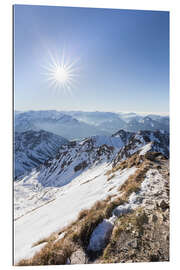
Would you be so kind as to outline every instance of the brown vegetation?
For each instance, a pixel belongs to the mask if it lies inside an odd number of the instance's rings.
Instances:
[[[107,181],[109,181],[116,176],[114,175],[116,174],[114,174],[110,175],[107,179]]]
[[[115,163],[112,169],[107,171],[107,172],[104,174],[108,176],[108,180],[112,179],[110,178],[111,176],[109,175],[113,174],[114,176],[114,173],[120,170],[122,170],[133,167],[134,166],[138,168],[139,168],[145,159],[144,156],[140,156],[138,155],[140,154],[136,153],[134,154],[129,158],[116,164]]]
[[[34,246],[44,242],[48,242],[32,259],[22,260],[17,265],[45,265],[66,264],[68,258],[70,258],[71,254],[81,248],[86,252],[90,237],[93,231],[99,223],[103,221],[104,218],[109,218],[112,214],[114,208],[126,202],[132,192],[138,192],[141,184],[144,179],[145,175],[149,168],[154,167],[155,164],[152,160],[155,155],[150,155],[150,158],[146,159],[135,154],[130,158],[115,166],[112,170],[106,173],[110,181],[114,175],[115,171],[136,166],[137,168],[136,172],[128,178],[126,182],[119,187],[119,197],[113,198],[113,196],[109,196],[104,200],[96,202],[90,209],[83,209],[79,214],[77,220],[60,230],[58,234],[66,232],[65,236],[61,239],[54,242],[57,238],[57,234],[52,234],[50,237],[42,239],[33,245]],[[165,241],[162,235],[163,230],[168,231],[168,227],[157,222],[153,224],[153,229],[149,223],[149,214],[143,209],[139,208],[139,209],[124,216],[119,217],[115,224],[110,240],[99,260],[100,263],[121,262],[130,260],[133,261],[140,261],[167,260],[168,256],[168,245]],[[153,252],[149,251],[148,246],[152,241],[152,246]],[[165,253],[158,250],[162,245],[165,249]],[[162,208],[157,209],[157,215],[158,215]],[[161,253],[157,259],[158,252],[162,252]],[[167,206],[163,208],[168,211]],[[168,215],[166,219],[168,220]]]
[[[41,239],[34,243],[32,247],[34,247],[46,242],[49,243],[47,242],[52,242],[56,240],[58,236],[58,234],[56,233],[51,234],[49,237],[46,237],[42,239]]]

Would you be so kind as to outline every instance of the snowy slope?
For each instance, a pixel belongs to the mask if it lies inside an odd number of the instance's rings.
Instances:
[[[45,162],[41,168],[39,172],[38,177],[39,182],[45,187],[56,186],[56,187],[65,185],[70,182],[84,171],[99,164],[106,163],[110,163],[117,153],[125,144],[124,140],[125,140],[124,136],[121,136],[121,132],[115,136],[95,136],[82,140],[78,142],[72,142],[67,145],[63,145],[60,149],[58,154],[55,159]]]
[[[118,133],[110,137],[106,136],[96,136],[85,139],[78,142],[70,142],[67,144],[60,147],[58,153],[54,159],[47,160],[39,168],[23,178],[21,181],[17,181],[14,188],[15,192],[15,218],[16,218],[33,209],[42,205],[54,199],[57,189],[56,187],[60,187],[66,185],[74,179],[90,168],[95,168],[97,165],[104,164],[108,165],[116,155],[120,148],[122,148],[128,139],[130,135],[120,130]]]
[[[145,130],[134,133],[129,137],[129,140],[127,144],[122,147],[117,155],[113,161],[114,165],[120,161],[125,159],[130,156],[136,152],[141,151],[145,154],[145,152],[149,151],[153,152],[159,152],[163,154],[164,156],[169,157],[169,133],[164,131],[159,130],[155,131],[143,131]]]
[[[113,178],[108,182],[106,172],[111,169],[113,165],[119,162],[137,152],[143,155],[150,151],[158,151],[168,155],[168,151],[169,137],[168,133],[160,131],[153,132],[149,131],[141,131],[137,133],[132,133],[121,130],[111,136],[95,136],[79,141],[74,141],[60,147],[58,153],[55,158],[47,161],[38,169],[35,169],[21,180],[14,183],[14,199],[15,221],[15,263],[24,258],[32,257],[37,248],[32,248],[32,244],[44,237],[48,236],[53,232],[62,228],[76,218],[80,210],[91,207],[96,201],[104,199],[109,195],[117,194],[119,186],[123,184],[131,174],[135,172],[136,168],[125,169],[114,173]]]
[[[52,201],[32,211],[25,214],[14,222],[15,230],[15,263],[19,261],[20,259],[32,256],[32,245],[37,241],[64,227],[76,218],[80,210],[89,208],[98,200],[104,199],[109,195],[116,194],[118,187],[126,181],[129,175],[133,174],[136,169],[134,168],[128,169],[118,173],[111,181],[107,181],[107,176],[103,174],[110,168],[106,163],[84,172],[70,183],[56,190],[55,200]],[[21,199],[19,199],[19,208],[21,203],[25,207],[27,203],[27,210],[28,208],[28,202],[27,198],[23,198],[23,193]],[[26,187],[29,193],[29,197],[34,195],[34,193],[30,194],[32,189],[27,185]],[[34,181],[38,181],[35,175],[34,176]],[[18,187],[18,183],[15,183],[15,188]]]
[[[31,131],[21,132],[15,132],[14,137],[14,156],[15,160],[14,168],[15,166],[14,175],[15,179],[20,176],[30,171],[41,164],[46,160],[53,157],[57,154],[59,148],[62,144],[69,143],[67,142],[69,141],[62,137],[42,130],[38,131],[29,130]]]
[[[112,159],[114,164],[120,161],[125,159],[134,153],[143,149],[141,148],[146,146],[146,151],[153,151],[160,152],[164,155],[168,157],[169,153],[169,137],[168,133],[159,131],[141,131],[137,133],[132,133],[121,130],[111,136],[95,136],[79,141],[70,142],[69,144],[63,145],[60,147],[58,153],[54,159],[49,160],[45,161],[43,165],[40,168],[37,173],[38,181],[45,187],[56,187],[65,185],[70,182],[79,175],[85,170],[92,167],[105,162],[107,163],[111,163]],[[48,147],[42,145],[44,150]],[[21,150],[21,157],[23,157],[24,153],[23,154]],[[21,158],[20,160],[25,161],[26,159]]]

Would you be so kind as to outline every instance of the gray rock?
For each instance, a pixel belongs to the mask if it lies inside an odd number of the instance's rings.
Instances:
[[[138,247],[138,243],[137,239],[135,239],[130,241],[126,244],[129,246],[135,249]]]
[[[158,218],[155,214],[152,214],[149,219],[149,223],[151,223],[149,224],[157,222]]]
[[[162,200],[159,205],[164,212],[168,207],[169,209],[169,204],[166,202],[164,201],[166,200]]]
[[[73,252],[70,258],[71,265],[72,264],[86,264],[87,262],[87,257],[85,253],[82,249],[78,249],[77,251]]]

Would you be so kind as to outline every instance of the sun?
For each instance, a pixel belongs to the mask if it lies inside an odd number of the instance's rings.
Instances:
[[[54,78],[57,82],[62,83],[66,83],[64,82],[68,81],[68,72],[64,67],[58,66],[57,67],[54,71]]]
[[[79,68],[77,64],[79,59],[72,61],[69,57],[65,56],[64,51],[57,53],[54,55],[50,52],[48,52],[49,56],[47,64],[42,67],[46,71],[42,73],[47,76],[46,77],[46,78],[49,83],[49,86],[54,89],[68,90],[71,91],[77,81],[78,74]]]

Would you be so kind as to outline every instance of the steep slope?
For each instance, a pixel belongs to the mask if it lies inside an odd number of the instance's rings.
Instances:
[[[41,167],[39,171],[38,169],[37,176],[38,180],[40,184],[47,187],[53,186],[55,187],[62,186],[70,182],[85,170],[89,168],[105,162],[110,163],[113,159],[113,164],[115,164],[121,160],[124,160],[132,154],[138,151],[142,153],[146,153],[148,151],[153,151],[160,152],[168,157],[169,153],[169,137],[168,133],[160,131],[141,131],[137,133],[132,133],[121,130],[110,136],[95,136],[79,141],[75,141],[61,146],[55,158],[51,160],[47,160]]]
[[[127,132],[121,130],[110,137],[106,136],[96,136],[83,140],[79,142],[74,142],[70,144],[61,147],[59,153],[54,160],[50,160],[43,165],[39,173],[38,177],[38,181],[44,186],[63,186],[71,181],[85,170],[92,167],[102,163],[110,163],[113,159],[113,164],[115,164],[121,160],[124,160],[132,154],[138,151],[145,155],[146,152],[153,151],[160,152],[168,157],[169,153],[169,138],[168,133],[158,131],[154,132],[146,131],[141,131],[135,134]],[[117,153],[119,149],[119,153]]]
[[[41,167],[37,174],[37,178],[40,184],[46,187],[51,186],[56,187],[65,185],[70,182],[79,175],[85,170],[89,168],[105,162],[107,163],[110,162],[117,152],[124,144],[120,137],[96,136],[77,142],[70,142],[69,144],[60,146],[58,153],[54,159],[46,161]]]
[[[67,144],[61,146],[55,158],[44,162],[39,168],[23,178],[23,179],[15,184],[15,201],[14,205],[15,209],[15,216],[18,217],[25,213],[54,199],[58,188],[66,185],[86,171],[90,168],[95,168],[100,165],[108,166],[119,150],[128,140],[130,134],[123,131],[120,132],[110,137],[106,136],[96,136],[88,138],[78,142],[70,142]]]
[[[115,165],[120,161],[124,160],[128,157],[132,155],[134,153],[139,151],[140,154],[144,154],[147,152],[161,152],[164,156],[168,158],[169,156],[169,133],[159,130],[161,131],[143,131],[145,130],[134,133],[130,133],[131,135],[129,140],[127,144],[122,147],[117,155],[113,161],[114,166]]]
[[[169,181],[167,160],[159,153],[152,153],[153,161],[147,157],[136,153],[126,160],[126,167],[122,168],[121,163],[112,171],[107,170],[111,167],[100,166],[90,170],[63,188],[63,192],[58,194],[56,199],[47,205],[37,209],[15,221],[16,250],[15,248],[16,263],[19,259],[24,258],[18,265],[70,264],[85,263],[102,263],[164,261],[169,261]],[[137,159],[139,157],[141,162],[133,165],[129,159]],[[40,250],[36,255],[35,252],[39,249]],[[108,176],[113,173],[113,177]]]
[[[60,136],[42,130],[38,131],[30,130],[29,131],[21,132],[15,132],[14,137],[14,172],[14,176],[16,180],[19,176],[25,175],[23,174],[30,172],[33,168],[37,167],[45,161],[49,159],[49,158],[53,158],[57,153],[59,148],[62,144],[64,144],[68,143],[68,140]]]
[[[82,209],[91,207],[96,201],[106,198],[109,195],[116,194],[118,186],[126,180],[130,174],[134,173],[135,169],[133,168],[118,174],[114,181],[108,182],[107,177],[104,173],[108,170],[107,164],[102,164],[84,172],[71,182],[68,184],[58,189],[47,188],[43,189],[36,186],[38,183],[36,175],[32,174],[31,179],[26,179],[27,181],[23,183],[24,187],[27,192],[23,191],[21,182],[15,183],[15,204],[14,204],[16,216],[15,227],[15,262],[17,262],[21,259],[30,257],[33,251],[32,246],[35,242],[47,236],[68,224],[75,219]],[[52,195],[50,199],[44,197],[44,202],[42,198],[48,190]],[[32,183],[32,178],[34,178],[34,183]],[[37,190],[33,190],[35,186]]]
[[[73,242],[71,246],[76,248],[80,246],[86,251],[90,263],[101,254],[108,242],[112,232],[113,227],[115,227],[119,212],[128,213],[129,209],[136,211],[133,205],[147,208],[148,201],[156,200],[158,195],[159,200],[164,199],[162,193],[167,180],[162,169],[162,163],[167,161],[163,154],[168,154],[168,133],[158,131],[154,132],[146,131],[135,133],[126,132],[122,130],[111,136],[96,136],[88,138],[78,142],[71,142],[60,147],[59,151],[55,158],[46,162],[37,170],[32,171],[30,174],[14,184],[15,229],[15,258],[16,264],[20,259],[31,258],[38,249],[44,248],[38,244],[44,242],[50,245],[44,252],[50,252],[49,256],[52,260],[42,262],[41,259],[34,260],[35,264],[60,264],[60,261],[52,259],[54,252],[52,241],[48,242],[49,235],[54,232],[57,243],[63,244],[60,238],[65,236],[60,232],[62,228],[67,225],[66,231],[68,239],[73,237]],[[155,191],[156,195],[151,196],[149,187],[155,184]],[[77,219],[79,212],[84,209],[90,209],[82,215],[82,219]],[[99,200],[105,200],[93,209],[90,208]],[[112,211],[117,207],[115,218]],[[76,219],[75,225],[68,225]],[[102,248],[99,250],[93,249],[98,246]],[[32,264],[32,261],[28,262],[27,261],[23,264]],[[156,180],[153,173],[158,175]],[[131,199],[129,196],[134,192]],[[92,234],[96,227],[97,231]],[[103,256],[102,261],[107,259]],[[167,204],[167,197],[164,202]],[[143,193],[138,193],[141,189]],[[66,250],[65,246],[61,249]],[[141,204],[143,198],[144,204]],[[75,250],[71,250],[71,254]],[[100,225],[102,221],[102,228]]]

